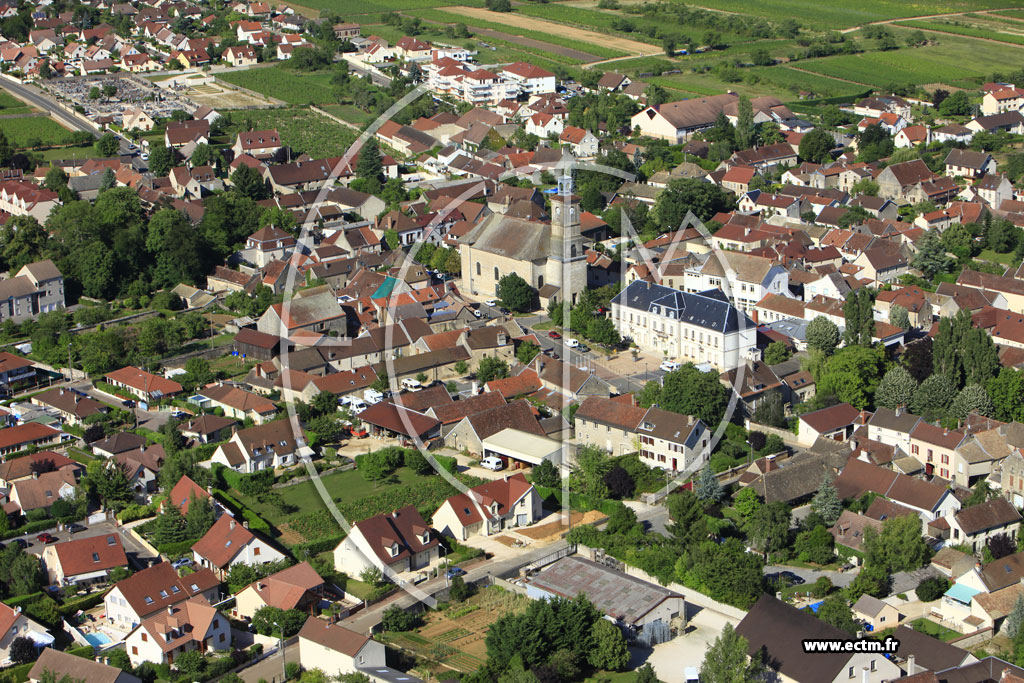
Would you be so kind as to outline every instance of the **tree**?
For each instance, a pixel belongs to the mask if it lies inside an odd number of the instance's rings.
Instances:
[[[576,455],[576,461],[572,476],[578,489],[590,497],[598,499],[609,497],[609,490],[604,481],[605,476],[610,470],[612,465],[607,452],[596,446],[585,445],[578,448]]]
[[[811,503],[812,509],[820,515],[826,524],[830,526],[838,519],[843,509],[842,502],[838,496],[837,490],[830,475],[826,475],[823,480]]]
[[[678,230],[690,210],[700,221],[709,221],[716,213],[732,211],[736,205],[735,197],[715,184],[692,178],[677,178],[669,181],[668,187],[658,194],[653,211],[653,216],[661,232]]]
[[[522,277],[515,273],[509,273],[501,278],[498,283],[497,293],[502,305],[512,311],[521,312],[532,310],[536,296],[536,292]]]
[[[666,56],[670,57],[674,57],[676,53],[677,49],[676,41],[672,37],[668,36],[664,38],[663,37],[662,46]]]
[[[636,677],[634,683],[663,683],[658,679],[655,671],[649,662],[646,662],[643,666],[636,670]]]
[[[532,342],[529,341],[525,341],[520,343],[518,348],[516,350],[516,358],[521,364],[526,365],[530,363],[537,355],[540,351],[540,347]]]
[[[611,347],[617,347],[622,341],[621,336],[615,326],[614,322],[609,318],[601,316],[590,319],[587,324],[585,332],[585,337],[596,343]]]
[[[280,637],[289,638],[297,633],[302,627],[308,615],[297,609],[284,610],[273,606],[262,606],[254,612],[251,622],[254,629],[262,635]]]
[[[890,307],[889,318],[890,324],[894,325],[906,331],[908,331],[911,327],[908,310],[900,304],[894,304]]]
[[[538,466],[533,467],[531,474],[533,483],[537,485],[549,488],[554,488],[560,484],[561,479],[557,470],[550,460],[543,459]]]
[[[710,463],[706,463],[700,472],[698,477],[694,483],[694,492],[701,501],[718,502],[724,498],[725,492],[721,484],[711,469]]]
[[[1015,539],[1007,533],[1001,533],[990,536],[986,542],[986,547],[991,555],[993,560],[1001,559],[1017,552],[1017,545]]]
[[[113,460],[100,463],[99,476],[94,478],[90,477],[91,484],[95,485],[97,494],[106,506],[115,510],[119,510],[134,500],[134,494],[131,487],[130,476],[125,466]]]
[[[951,417],[957,420],[965,420],[970,413],[974,412],[987,417],[994,413],[993,403],[984,388],[979,384],[969,384],[962,389],[950,406],[949,412]]]
[[[635,483],[633,479],[626,470],[619,465],[613,465],[603,477],[604,483],[612,497],[619,500],[633,497],[635,489]]]
[[[469,598],[473,593],[473,586],[467,585],[461,576],[456,576],[451,579],[449,594],[450,599],[455,602],[462,602]]]
[[[486,356],[480,359],[476,373],[476,378],[482,385],[493,380],[507,378],[509,375],[509,368],[507,362],[496,357]]]
[[[1010,638],[1016,638],[1017,634],[1021,631],[1021,626],[1024,625],[1024,595],[1018,595],[1013,608],[1007,617],[1005,625],[1005,630]]]
[[[827,597],[819,607],[816,616],[821,620],[852,635],[856,634],[861,628],[860,624],[855,620],[851,609],[845,598],[838,593]]]
[[[993,417],[998,420],[1006,422],[1024,422],[1024,373],[1013,368],[1004,367],[1000,370],[999,374],[988,381],[986,388],[994,409]]]
[[[169,175],[170,171],[174,164],[174,159],[175,151],[163,145],[158,145],[151,149],[148,165],[150,172],[156,177],[165,177]]]
[[[779,501],[762,506],[756,511],[747,526],[748,538],[752,544],[763,552],[766,558],[771,554],[788,547],[792,513],[788,505]]]
[[[933,342],[932,353],[934,371],[949,378],[956,388],[960,388],[967,384],[984,384],[994,375],[999,367],[998,353],[991,336],[987,331],[974,327],[970,312],[965,309],[958,312],[952,319],[945,317],[940,320],[938,330]]]
[[[616,502],[609,515],[606,530],[607,534],[618,535],[627,534],[638,525],[636,514],[631,508],[620,502]]]
[[[822,524],[818,524],[811,529],[800,532],[797,537],[793,547],[798,559],[803,562],[812,562],[822,565],[829,564],[835,557],[834,544],[834,539],[828,529]]]
[[[734,498],[734,508],[740,515],[744,522],[748,522],[753,516],[762,504],[755,490],[750,487],[745,487],[740,490]]]
[[[971,114],[971,104],[967,92],[962,90],[958,90],[946,96],[938,106],[939,113],[943,116],[965,116]]]
[[[212,506],[207,499],[198,500],[193,492],[189,502],[188,510],[185,516],[185,530],[187,538],[196,539],[201,538],[213,525],[215,521],[215,514]]]
[[[764,362],[769,365],[773,365],[784,362],[790,358],[791,352],[788,346],[784,343],[780,341],[775,341],[768,345],[764,354]]]
[[[883,377],[879,383],[875,395],[875,405],[895,410],[898,406],[908,406],[912,399],[918,387],[918,383],[904,367],[895,364]]]
[[[858,345],[867,347],[872,345],[875,330],[873,312],[873,297],[871,291],[865,287],[847,293],[843,308],[845,322],[844,341],[847,346]]]
[[[179,654],[175,657],[174,664],[175,668],[191,680],[200,680],[205,672],[208,664],[205,655],[198,650],[191,650]]]
[[[356,169],[356,174],[358,178],[376,182],[379,189],[383,174],[383,170],[379,146],[375,138],[370,137],[363,144],[359,151]]]
[[[464,360],[460,360],[455,363],[454,368],[455,372],[460,376],[464,376],[468,372],[469,368],[468,364]]]
[[[241,163],[231,175],[229,180],[232,188],[236,192],[241,196],[257,201],[267,198],[269,193],[266,183],[258,170]]]
[[[737,148],[741,150],[746,150],[752,146],[754,135],[754,118],[752,105],[748,97],[742,94],[738,99],[737,108],[737,122],[735,126],[735,139]]]
[[[593,625],[591,634],[593,645],[588,657],[589,663],[596,668],[611,671],[623,671],[630,661],[630,654],[621,630],[613,623],[605,619],[599,619]]]
[[[817,392],[826,395],[831,395],[860,409],[866,409],[870,406],[885,363],[885,352],[879,347],[849,346],[841,349],[828,359],[816,379],[818,384]]]
[[[94,144],[97,154],[101,157],[112,157],[117,155],[119,150],[119,138],[111,132],[105,132]]]
[[[835,142],[831,134],[826,130],[822,128],[815,128],[804,135],[799,144],[799,159],[813,163],[823,163],[831,159],[831,151],[835,146]]]
[[[752,415],[753,421],[760,424],[778,428],[783,428],[787,426],[787,420],[785,414],[783,399],[781,393],[773,390],[760,402],[757,405]],[[763,442],[760,448],[756,447],[753,450],[758,451],[764,446]]]
[[[701,372],[693,363],[686,363],[678,369],[665,375],[662,380],[662,387],[658,401],[662,409],[670,412],[698,417],[709,427],[717,426],[723,418],[728,401],[729,391],[720,381],[716,372]]]
[[[9,650],[9,656],[13,663],[18,664],[26,664],[35,661],[38,655],[34,642],[30,639],[23,636],[18,636],[12,641]]]
[[[814,318],[807,326],[806,331],[806,338],[809,349],[816,350],[828,355],[832,354],[838,345],[839,339],[839,333],[838,328],[829,318],[822,316]]]
[[[907,515],[884,520],[881,533],[869,528],[865,531],[863,544],[866,565],[879,567],[888,573],[903,571],[912,571],[925,565],[931,557],[931,550],[922,537],[920,519],[915,515]]]
[[[753,660],[748,664],[748,640],[734,631],[733,625],[727,623],[718,637],[707,651],[700,669],[700,679],[717,683],[749,683],[760,679],[763,668]]]
[[[911,261],[912,266],[922,271],[926,278],[931,279],[936,273],[948,271],[950,260],[937,230],[930,228],[917,243],[918,252]]]

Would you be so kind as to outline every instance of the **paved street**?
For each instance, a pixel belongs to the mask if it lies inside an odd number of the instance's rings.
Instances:
[[[279,651],[249,667],[238,672],[239,676],[247,683],[258,683],[261,679],[271,683],[281,683],[284,679],[281,653]],[[285,662],[299,662],[299,647],[297,639],[285,647]]]
[[[808,588],[819,578],[823,576],[829,578],[833,585],[837,587],[845,587],[849,585],[858,574],[854,571],[841,572],[829,570],[817,570],[781,565],[766,565],[763,570],[765,574],[783,572],[791,572],[804,579]]]
[[[73,130],[84,131],[94,135],[98,135],[98,129],[93,125],[87,123],[76,117],[69,114],[55,103],[52,99],[33,86],[18,84],[4,79],[0,85],[18,97],[29,102],[40,109],[50,112],[52,117],[63,125]]]

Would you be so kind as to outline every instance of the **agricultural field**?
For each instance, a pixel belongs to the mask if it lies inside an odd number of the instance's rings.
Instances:
[[[252,69],[219,73],[218,78],[233,84],[283,101],[293,105],[322,104],[335,102],[331,80],[332,74],[329,70],[309,73],[300,72],[281,66],[274,66],[268,68]]]
[[[6,116],[27,114],[36,111],[35,109],[0,88],[0,116]]]
[[[959,19],[954,21],[949,20],[909,21],[900,22],[896,25],[917,29],[922,29],[928,31],[935,31],[1020,45],[1024,45],[1024,33],[1020,32],[1014,33],[1009,33],[998,29],[994,26],[971,23]],[[1024,24],[1020,27],[1024,30]]]
[[[409,13],[425,20],[452,24],[463,23],[472,28],[488,29],[525,37],[552,44],[555,51],[559,46],[606,59],[659,52],[659,48],[632,40],[614,37],[579,29],[570,29],[562,25],[542,20],[518,16],[513,13],[498,13],[476,8],[461,6],[448,11],[440,10],[420,10]]]
[[[705,8],[750,15],[776,21],[793,17],[804,26],[813,30],[850,28],[872,22],[911,17],[976,11],[988,9],[1002,9],[1019,7],[1020,3],[1013,0],[929,0],[910,4],[896,0],[864,0],[860,2],[827,3],[816,0],[761,0],[755,4],[742,0],[705,0],[698,4]]]
[[[351,18],[372,13],[426,9],[443,6],[458,5],[470,5],[478,7],[484,7],[484,0],[327,0],[298,0],[297,4],[288,3],[300,11],[305,8],[321,11],[331,11]]]
[[[374,120],[376,117],[359,109],[352,105],[344,104],[327,104],[320,106],[323,110],[343,120],[360,127]]]
[[[477,670],[486,660],[485,638],[490,625],[506,614],[513,614],[523,611],[529,602],[529,598],[491,585],[462,603],[454,603],[441,612],[429,612],[424,614],[424,625],[415,631],[383,634],[382,639],[396,646],[455,670],[469,672]]]
[[[972,86],[976,80],[985,78],[1005,65],[1018,63],[1024,56],[1024,50],[1005,44],[955,36],[942,36],[937,44],[914,48],[905,48],[891,51],[837,56],[802,61],[793,66],[804,70],[836,78],[844,79],[879,88],[885,88],[893,84],[913,84],[944,83],[955,86]],[[903,34],[895,31],[899,42]]]
[[[245,110],[231,112],[232,125],[226,129],[227,137],[233,141],[237,132],[250,129],[277,129],[284,144],[290,146],[295,154],[306,153],[315,158],[338,156],[343,154],[357,137],[356,132],[306,108]],[[371,115],[363,114],[372,119]],[[353,107],[348,108],[359,111]]]
[[[5,135],[12,145],[21,148],[45,146],[55,146],[69,144],[72,140],[72,132],[48,117],[27,116],[3,120],[1,125]]]

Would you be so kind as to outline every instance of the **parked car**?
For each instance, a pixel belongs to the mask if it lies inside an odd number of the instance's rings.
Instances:
[[[44,544],[48,544],[56,542],[58,538],[47,532],[39,534],[36,538],[36,540]]]
[[[25,549],[34,545],[29,541],[25,539],[21,538],[17,538],[10,541],[22,549]]]
[[[462,576],[466,574],[466,571],[460,567],[455,566],[449,568],[446,572],[446,576],[450,579],[458,576]]]
[[[186,557],[182,557],[171,563],[172,568],[178,569],[191,566],[193,563],[193,559]]]
[[[551,331],[548,333],[548,337],[552,339],[561,339],[561,335],[557,332],[555,331]]]
[[[660,364],[659,368],[663,371],[668,372],[672,372],[678,370],[680,366],[679,363],[673,361],[665,360]]]
[[[489,307],[493,308],[497,306],[498,305],[496,300],[492,299],[488,299],[483,303]]]
[[[585,344],[580,344],[577,348],[578,352],[585,353],[590,351],[590,347]]]
[[[782,571],[779,575],[783,578],[791,585],[801,585],[807,582],[803,578],[791,571]]]
[[[86,530],[88,528],[82,524],[76,523],[72,523],[67,526],[67,530],[72,534],[78,533]]]
[[[504,464],[500,458],[495,456],[489,456],[481,459],[481,467],[494,471],[499,471],[504,468]]]
[[[134,408],[136,404],[137,403],[133,400],[123,400],[121,404],[125,407]]]

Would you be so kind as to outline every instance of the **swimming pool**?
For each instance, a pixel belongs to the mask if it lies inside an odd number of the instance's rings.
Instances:
[[[100,632],[92,632],[83,634],[85,638],[93,647],[98,647],[113,642],[111,638],[104,633]]]

